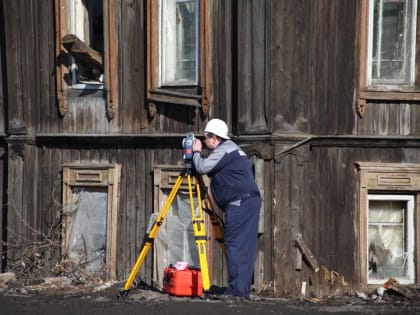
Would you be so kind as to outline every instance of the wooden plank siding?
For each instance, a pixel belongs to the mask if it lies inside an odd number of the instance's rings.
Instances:
[[[234,10],[237,14],[236,25],[236,33],[238,42],[232,53],[238,57],[233,59],[232,68],[238,68],[235,86],[232,88],[238,92],[235,96],[233,103],[241,105],[235,107],[237,126],[236,134],[243,134],[268,133],[269,104],[267,100],[268,92],[268,88],[266,83],[270,82],[266,79],[267,72],[266,65],[268,40],[266,23],[269,12],[267,4],[257,0],[235,2]]]
[[[3,23],[0,23],[0,134],[3,139],[5,132],[5,112],[7,89],[6,82],[5,63],[6,61],[4,56],[5,48],[5,39],[3,35],[4,33],[4,27]],[[0,3],[0,19],[3,20],[4,18],[3,16],[2,3]],[[4,146],[3,141],[2,143],[2,149]]]
[[[350,143],[345,148],[328,145],[324,146],[321,142],[312,146],[301,147],[293,154],[278,159],[275,168],[274,204],[273,211],[274,270],[283,270],[274,276],[277,290],[282,296],[295,295],[300,292],[302,280],[310,283],[309,290],[314,296],[329,296],[334,294],[334,287],[324,280],[321,273],[315,273],[305,266],[301,273],[295,270],[294,249],[291,245],[294,239],[293,231],[297,227],[302,234],[304,240],[320,264],[329,270],[338,272],[349,285],[357,288],[360,281],[357,276],[360,271],[356,243],[358,229],[355,224],[358,214],[357,199],[358,181],[354,163],[358,161],[381,161],[385,163],[415,163],[419,161],[420,153],[419,147],[398,150],[387,148],[361,148]]]
[[[355,132],[361,135],[395,136],[418,136],[420,133],[420,108],[418,103],[381,103],[367,103],[365,107],[366,109],[366,115],[361,119],[356,121]]]
[[[119,121],[117,126],[113,130],[122,133],[139,133],[146,129],[150,130],[147,123],[147,117],[145,97],[146,75],[145,71],[146,67],[145,60],[146,44],[145,1],[121,1],[120,21],[116,24],[120,24],[119,42],[125,43],[119,47],[120,65],[120,73],[121,109],[119,109]]]
[[[3,23],[0,23],[0,179],[1,177],[0,186],[0,200],[1,204],[0,225],[0,240],[2,241],[8,236],[5,228],[5,224],[7,221],[6,205],[7,197],[4,197],[4,188],[8,185],[4,183],[7,181],[7,170],[5,173],[5,169],[7,165],[7,145],[5,142],[6,131],[5,126],[6,119],[5,118],[6,113],[5,109],[7,100],[6,98],[7,88],[6,83],[5,63],[4,53],[5,49],[5,39],[3,35],[4,33],[4,27]],[[2,257],[0,261],[0,272],[4,272],[5,258],[6,252],[5,248],[2,244],[0,247],[0,256]],[[0,20],[4,20],[3,5],[0,1]]]
[[[308,116],[309,114],[310,94],[312,87],[309,86],[310,70],[312,53],[309,41],[312,25],[310,25],[312,19],[310,12],[313,2],[308,3],[304,1],[293,2],[287,1],[269,1],[270,5],[269,11],[271,18],[271,25],[269,43],[269,64],[267,68],[269,72],[267,79],[270,83],[269,94],[269,102],[272,106],[271,115],[272,132],[283,133],[309,133]]]
[[[232,84],[233,71],[232,66],[233,60],[237,58],[232,53],[233,48],[232,35],[234,19],[232,9],[232,5],[236,0],[215,0],[213,6],[213,63],[212,67],[213,71],[213,100],[215,105],[212,109],[210,117],[217,117],[223,119],[231,126],[232,118],[233,87]]]
[[[360,240],[359,178],[354,166],[354,162],[420,163],[420,102],[367,102],[363,119],[355,114],[355,92],[358,73],[358,18],[361,0],[212,0],[212,105],[208,117],[204,117],[198,107],[155,102],[157,113],[153,118],[148,115],[147,90],[147,18],[146,1],[115,0],[116,43],[118,54],[118,104],[115,117],[109,120],[105,90],[73,90],[68,93],[68,112],[61,118],[57,107],[54,0],[11,0],[0,2],[0,139],[2,148],[0,161],[0,201],[7,205],[0,219],[0,234],[15,244],[38,239],[37,231],[46,235],[60,227],[63,163],[121,163],[118,222],[117,275],[120,280],[126,279],[138,256],[151,213],[155,212],[153,172],[154,165],[182,165],[181,139],[190,130],[200,136],[208,118],[219,117],[227,121],[234,140],[241,145],[258,167],[256,174],[258,182],[262,187],[264,210],[258,242],[258,253],[254,283],[257,291],[265,290],[281,296],[298,296],[305,281],[309,293],[315,296],[332,296],[343,290],[325,280],[323,272],[314,273],[306,264],[297,271],[298,252],[293,243],[299,233],[321,266],[342,276],[351,289],[361,289]],[[217,262],[222,260],[220,252],[216,252],[211,265],[214,284],[226,285],[226,268]],[[144,281],[152,281],[154,260],[149,253],[139,273]],[[22,247],[9,245],[7,255],[10,265],[22,256]],[[53,246],[45,253],[51,268],[58,262],[60,246]],[[59,245],[59,234],[51,234],[52,240]]]

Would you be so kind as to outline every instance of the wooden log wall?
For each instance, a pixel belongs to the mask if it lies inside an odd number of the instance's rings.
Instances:
[[[296,249],[292,243],[299,233],[320,264],[338,272],[355,288],[359,285],[358,267],[354,265],[356,242],[353,222],[357,204],[356,185],[353,164],[357,160],[406,163],[419,161],[418,147],[401,138],[378,149],[369,147],[375,144],[375,137],[414,137],[420,135],[420,106],[412,103],[368,103],[363,119],[356,117],[354,95],[357,66],[357,19],[360,0],[319,0],[315,1],[297,0],[213,0],[213,105],[209,116],[226,119],[239,144],[253,157],[264,161],[258,174],[263,174],[264,198],[263,232],[259,239],[257,286],[268,287],[283,295],[298,294],[305,280],[316,295],[329,295],[332,289],[323,278],[306,267],[296,271]],[[146,14],[145,1],[116,0],[116,20],[118,53],[119,101],[116,116],[111,121],[107,118],[104,91],[72,91],[69,96],[69,110],[63,118],[59,116],[56,98],[54,0],[12,0],[0,2],[0,12],[3,18],[0,30],[3,84],[0,88],[0,106],[3,96],[7,94],[7,117],[0,120],[0,129],[9,134],[4,140],[6,187],[1,187],[2,192],[8,191],[8,237],[17,232],[22,239],[35,236],[30,226],[46,232],[55,224],[61,193],[61,166],[63,162],[122,163],[118,244],[118,276],[125,279],[137,257],[153,203],[152,169],[154,164],[179,164],[182,153],[180,149],[181,134],[191,131],[200,133],[205,122],[198,108],[161,103],[157,105],[157,115],[152,119],[147,115],[146,84]],[[140,272],[150,279],[151,265],[150,257]],[[11,259],[19,257],[19,248],[9,254]],[[217,269],[219,281],[226,270]],[[357,137],[370,139],[365,143]],[[296,147],[284,153],[285,148]]]

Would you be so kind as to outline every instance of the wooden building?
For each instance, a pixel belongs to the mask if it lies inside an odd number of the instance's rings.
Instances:
[[[70,259],[67,251],[78,221],[74,218],[73,199],[84,200],[84,191],[95,198],[94,208],[102,209],[97,226],[105,227],[101,249],[107,277],[125,280],[137,258],[152,213],[159,211],[158,195],[168,190],[171,178],[183,164],[181,141],[188,131],[200,136],[208,118],[219,117],[228,123],[232,137],[249,155],[263,198],[254,284],[256,291],[288,296],[304,293],[316,296],[336,295],[351,290],[362,290],[379,285],[392,276],[402,284],[417,286],[420,280],[420,95],[419,63],[420,3],[416,0],[294,0],[102,0],[1,0],[0,5],[0,120],[1,164],[0,199],[3,205],[0,227],[3,242],[1,271],[12,270],[25,274],[64,271],[63,258]],[[211,282],[223,286],[226,271],[210,238]],[[148,256],[139,273],[144,282],[151,282],[157,272],[156,253]],[[91,222],[82,219],[80,229],[91,230]]]

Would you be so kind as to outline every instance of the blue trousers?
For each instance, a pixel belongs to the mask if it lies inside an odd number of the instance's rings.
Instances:
[[[247,298],[249,297],[253,276],[257,245],[258,227],[261,203],[261,198],[258,196],[252,196],[245,199],[241,200],[240,204],[230,204],[224,208],[224,242],[226,251],[226,255],[228,274],[228,288],[227,293],[236,296]]]

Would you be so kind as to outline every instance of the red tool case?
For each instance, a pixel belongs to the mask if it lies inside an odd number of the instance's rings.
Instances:
[[[202,277],[201,272],[198,268],[192,268],[188,267],[184,270],[178,270],[171,265],[164,269],[163,286],[164,292],[176,296],[182,296],[195,297],[203,295]]]

